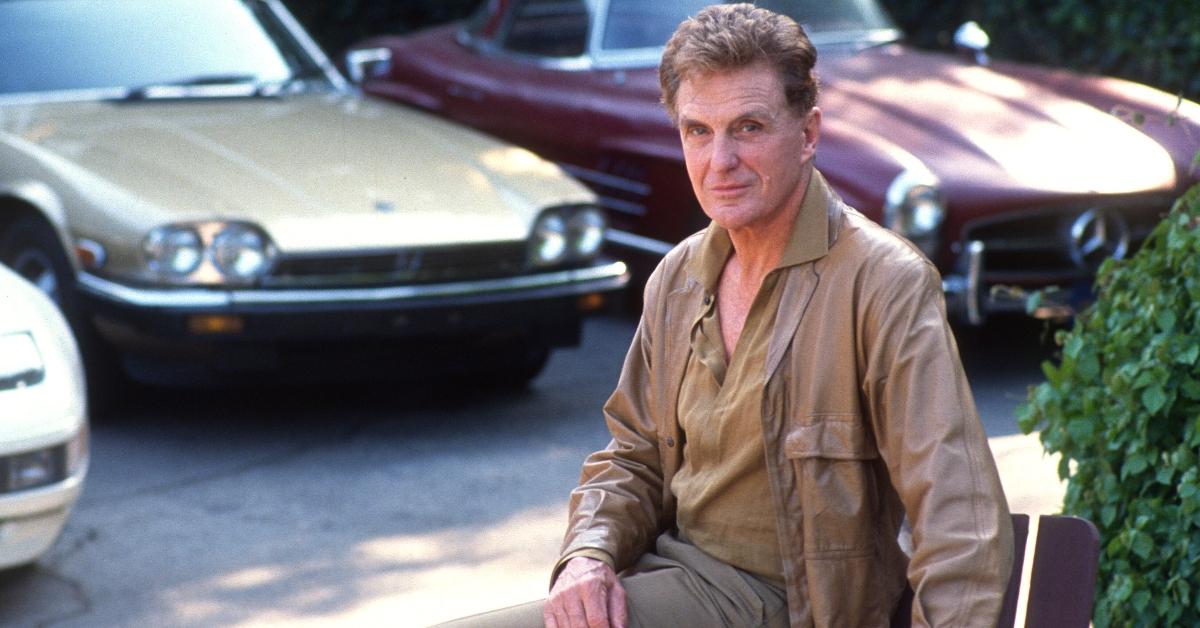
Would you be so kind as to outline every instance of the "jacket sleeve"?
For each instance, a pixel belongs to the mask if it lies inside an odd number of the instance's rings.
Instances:
[[[612,565],[619,571],[631,565],[652,546],[663,525],[663,478],[657,432],[652,414],[654,407],[650,392],[656,389],[651,361],[653,341],[647,312],[653,312],[659,305],[657,294],[660,274],[657,270],[646,284],[644,312],[625,360],[617,387],[604,406],[603,413],[612,438],[607,447],[590,455],[583,465],[580,484],[570,495],[568,528],[552,579],[556,577],[564,562],[586,548],[600,551],[612,558]]]
[[[912,527],[913,551],[907,576],[915,595],[912,613],[913,626],[994,626],[1008,585],[1013,551],[1011,520],[999,476],[946,318],[941,283],[935,269],[923,260],[914,260],[874,275],[887,278],[869,301],[863,329],[867,366],[864,390],[878,447]]]

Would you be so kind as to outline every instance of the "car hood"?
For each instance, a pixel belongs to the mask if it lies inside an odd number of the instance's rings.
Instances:
[[[263,227],[282,251],[385,248],[397,246],[525,238],[536,211],[551,204],[590,201],[592,195],[553,166],[524,151],[406,108],[345,95],[316,95],[282,98],[201,99],[120,103],[94,102],[0,107],[0,125],[7,148],[28,154],[46,173],[82,198],[68,208],[88,207],[87,215],[70,215],[72,229],[111,240],[113,228],[138,239],[150,227],[173,221],[222,219],[251,221]]]
[[[1056,94],[1045,87],[945,55],[924,53],[893,45],[856,54],[824,57],[819,66],[824,83],[820,101],[827,119],[837,118],[829,131],[836,136],[840,127],[850,126],[877,137],[877,143],[917,158],[938,176],[951,197],[985,190],[993,200],[1007,195],[1038,197],[1057,195],[1119,194],[1172,190],[1176,186],[1174,162],[1169,154],[1151,138],[1109,112]]]

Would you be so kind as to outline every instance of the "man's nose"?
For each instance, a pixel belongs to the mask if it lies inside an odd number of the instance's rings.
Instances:
[[[718,135],[713,144],[713,152],[711,158],[712,167],[720,171],[727,171],[736,168],[739,162],[737,146],[736,142],[731,138]]]

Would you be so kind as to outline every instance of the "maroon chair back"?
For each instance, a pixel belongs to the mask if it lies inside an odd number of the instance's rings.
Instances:
[[[1091,620],[1100,544],[1099,533],[1092,523],[1082,518],[1056,515],[1043,515],[1031,520],[1029,515],[1013,513],[1014,557],[1012,572],[997,626],[1001,628],[1087,628]],[[913,591],[907,589],[893,616],[892,628],[910,628]],[[1033,547],[1027,547],[1030,539],[1034,541]]]

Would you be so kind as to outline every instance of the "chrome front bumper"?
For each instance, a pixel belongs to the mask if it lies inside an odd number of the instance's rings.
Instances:
[[[953,319],[972,326],[984,325],[989,314],[1006,313],[1026,313],[1035,318],[1057,320],[1068,318],[1075,314],[1075,308],[1061,297],[1067,294],[1066,290],[1046,286],[1040,287],[1044,297],[1032,310],[1027,306],[1034,290],[1022,287],[1003,285],[987,285],[983,279],[986,249],[984,242],[975,240],[967,242],[956,267],[960,272],[945,276],[942,283],[945,296],[948,315]]]
[[[415,285],[402,285],[361,288],[297,289],[266,290],[262,289],[213,289],[187,288],[173,289],[133,287],[87,273],[81,273],[78,278],[78,287],[91,295],[113,303],[131,307],[215,311],[242,306],[339,305],[445,301],[479,303],[525,299],[564,297],[621,289],[628,282],[629,274],[625,263],[617,261],[586,268],[473,281]]]

